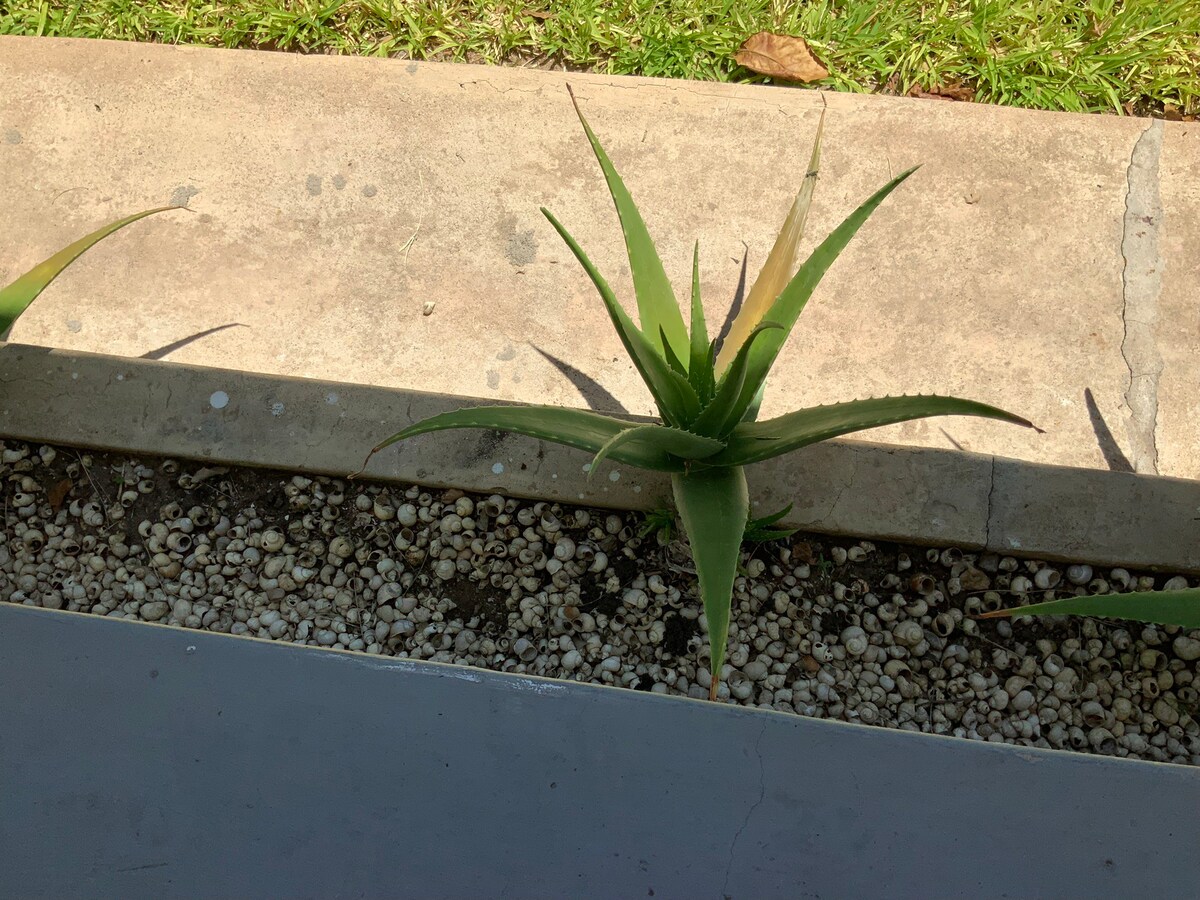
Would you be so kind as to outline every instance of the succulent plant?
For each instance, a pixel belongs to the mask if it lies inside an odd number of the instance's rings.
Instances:
[[[452,428],[478,428],[510,431],[594,453],[590,473],[605,460],[670,473],[675,503],[695,561],[710,640],[711,698],[716,699],[727,640],[732,596],[741,547],[750,523],[752,537],[769,531],[787,510],[752,522],[744,467],[839,435],[918,418],[951,414],[989,417],[1031,427],[1026,419],[986,404],[944,396],[904,396],[861,400],[803,409],[761,422],[756,418],[767,377],[792,328],[822,276],[868,217],[915,169],[902,172],[870,197],[822,242],[792,276],[817,176],[820,151],[820,128],[803,183],[764,266],[722,344],[710,340],[700,296],[698,243],[693,255],[689,328],[684,318],[647,228],[627,189],[572,96],[574,106],[605,177],[623,228],[641,326],[635,325],[584,251],[549,211],[541,209],[594,282],[623,345],[653,396],[662,423],[645,424],[588,411],[548,406],[481,406],[444,413],[411,425],[376,446],[371,452],[418,435]]]

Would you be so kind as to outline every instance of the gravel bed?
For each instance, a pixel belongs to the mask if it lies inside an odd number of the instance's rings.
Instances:
[[[500,497],[158,460],[0,441],[4,526],[0,541],[0,596],[10,602],[263,638],[707,698],[710,681],[707,637],[688,550],[661,532],[642,538],[643,516]],[[1186,764],[1199,764],[1200,631],[1091,619],[975,621],[970,614],[1010,601],[1131,588],[1191,586],[1195,580],[939,549],[799,535],[786,541],[747,547],[736,592],[721,700],[805,715],[968,738]]]

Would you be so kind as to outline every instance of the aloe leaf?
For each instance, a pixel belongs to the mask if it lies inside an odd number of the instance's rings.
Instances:
[[[780,521],[790,513],[794,507],[794,503],[789,503],[786,507],[774,513],[756,519],[752,519],[748,522],[747,529],[758,528],[763,528],[775,524]]]
[[[967,415],[997,419],[1028,427],[1035,427],[1027,419],[986,404],[952,397],[926,395],[865,399],[804,409],[762,422],[740,424],[730,432],[726,450],[704,461],[704,465],[744,465],[762,461],[820,441],[865,429],[939,415]]]
[[[715,394],[716,384],[714,363],[717,350],[717,343],[715,339],[710,342],[703,369],[703,388],[698,391],[702,398],[707,398],[702,405],[707,405]]]
[[[1121,619],[1191,628],[1200,628],[1200,588],[1170,591],[1151,591],[1064,598],[1026,606],[999,610],[978,615],[981,619],[1007,617],[1062,615],[1067,614]]]
[[[695,392],[685,378],[671,368],[664,358],[634,324],[617,300],[611,288],[575,240],[549,211],[543,208],[542,212],[558,232],[584,268],[597,288],[608,310],[611,319],[626,350],[653,396],[662,416],[669,424],[684,425],[699,413],[699,400]]]
[[[0,290],[0,333],[6,331],[44,289],[69,265],[82,254],[98,242],[123,227],[149,215],[177,208],[172,205],[141,212],[109,224],[72,243],[38,264],[11,283]]]
[[[822,112],[805,178],[765,263],[730,329],[716,363],[717,372],[724,371],[731,363],[756,326],[760,323],[788,282],[796,262],[818,176],[824,116]]]
[[[740,421],[745,412],[736,405],[742,397],[747,371],[749,354],[758,336],[766,331],[782,328],[774,323],[764,323],[755,328],[738,353],[732,365],[722,378],[714,396],[692,423],[691,429],[699,433],[722,437],[731,431]]]
[[[641,328],[660,353],[668,343],[678,358],[685,358],[688,352],[688,335],[673,291],[648,230],[628,190],[581,112],[578,102],[571,91],[571,100],[604,175],[622,226],[636,294]]]
[[[769,371],[808,300],[823,276],[854,235],[885,198],[918,168],[913,167],[894,178],[862,204],[817,247],[778,296],[761,321],[778,323],[784,329],[755,342],[750,355],[748,372],[743,394],[737,405],[744,410],[756,409],[755,396],[760,395]]]
[[[602,461],[615,450],[630,442],[640,442],[649,447],[657,448],[672,456],[687,460],[699,460],[712,455],[724,448],[724,442],[680,429],[659,425],[640,425],[627,428],[613,436],[596,452],[588,471],[589,479],[594,475]]]
[[[457,428],[478,428],[508,431],[569,446],[594,453],[600,451],[613,437],[631,428],[631,422],[588,411],[548,406],[483,406],[457,410],[433,416],[401,430],[376,446],[368,457],[393,444],[421,434]],[[611,450],[609,454],[617,462],[648,469],[671,472],[683,471],[683,463],[663,448],[664,441],[637,439]]]
[[[688,374],[686,365],[676,355],[669,344],[666,340],[665,332],[660,328],[660,337],[663,342],[663,355],[671,369],[672,369],[686,379]]]
[[[702,404],[710,399],[706,394],[706,389],[714,380],[709,353],[709,340],[706,321],[700,293],[699,254],[699,241],[694,246],[691,289],[690,332],[690,354],[688,370],[689,381],[699,396]]]
[[[792,536],[800,529],[787,527],[777,528],[770,527],[777,523],[790,513],[793,508],[793,504],[789,503],[786,507],[776,512],[763,517],[750,519],[747,524],[743,540],[751,542],[765,542],[783,539]]]
[[[794,528],[766,529],[748,527],[743,539],[744,542],[758,543],[762,543],[786,539],[795,534],[800,529]]]
[[[732,594],[749,507],[748,489],[743,468],[731,467],[688,472],[672,476],[673,491],[678,513],[690,542],[709,633],[712,680],[709,699],[716,699],[728,636]]]

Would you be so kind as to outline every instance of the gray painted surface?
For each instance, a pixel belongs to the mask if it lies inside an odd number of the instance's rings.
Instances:
[[[623,691],[289,646],[0,604],[0,797],[1,895],[8,897],[277,897],[560,898],[568,896],[686,898],[1018,897],[1176,897],[1193,895],[1200,873],[1197,843],[1200,773],[1186,768],[1014,748],[841,724]]]

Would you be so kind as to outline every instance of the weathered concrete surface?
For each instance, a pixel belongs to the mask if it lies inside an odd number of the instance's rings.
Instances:
[[[0,46],[0,208],[15,227],[0,248],[0,277],[9,276],[102,221],[175,199],[193,209],[140,223],[82,259],[14,330],[13,340],[139,357],[216,326],[241,323],[171,351],[171,360],[486,397],[579,404],[579,392],[537,349],[570,362],[634,413],[650,413],[649,398],[623,354],[589,281],[536,209],[548,205],[577,236],[624,298],[631,294],[615,215],[565,92],[568,80],[642,206],[675,283],[685,285],[693,239],[700,237],[708,314],[719,321],[734,291],[744,245],[756,272],[798,184],[821,108],[828,106],[822,181],[809,223],[820,237],[890,175],[918,161],[925,167],[887,201],[828,275],[783,356],[763,410],[769,415],[805,403],[903,391],[950,392],[1004,405],[1035,419],[1047,435],[968,419],[931,420],[880,430],[867,437],[913,446],[958,447],[1047,463],[1102,468],[1150,459],[1161,474],[1200,477],[1194,390],[1189,387],[1198,330],[1185,298],[1200,236],[1193,214],[1197,128],[1179,123],[1160,125],[1161,147],[1142,145],[1145,165],[1131,172],[1147,121],[790,90],[389,61],[3,37]],[[1125,263],[1134,241],[1127,214],[1150,204],[1156,169],[1162,173],[1159,248],[1166,262],[1161,293]],[[1164,360],[1157,390],[1147,394],[1130,378],[1147,345]],[[1156,339],[1132,345],[1125,315],[1157,308]]]
[[[618,689],[312,648],[0,604],[0,715],[6,727],[0,746],[0,837],[6,850],[0,890],[7,897],[235,898],[328,897],[460,898],[468,897],[777,898],[1185,897],[1193,895],[1200,868],[1195,849],[1195,809],[1200,800],[1200,773],[1184,767],[916,734]]]
[[[1200,452],[1200,123],[1192,122],[1165,128],[1163,138],[1162,159],[1160,165],[1162,208],[1158,224],[1162,269],[1156,338],[1164,366],[1158,383],[1160,400],[1156,435],[1160,471],[1186,473],[1195,478]]]
[[[473,401],[442,395],[30,347],[0,343],[0,435],[134,452],[345,475],[359,470],[370,447],[409,424]],[[838,441],[751,467],[752,498],[759,513],[773,512],[794,502],[789,523],[812,530],[973,547],[986,542],[992,460],[981,455]],[[372,459],[367,476],[611,507],[644,510],[671,506],[671,488],[666,475],[606,463],[591,480],[585,472],[591,455],[554,444],[491,432],[455,431],[428,435],[386,449]],[[1200,541],[1196,542],[1196,564],[1200,567]]]
[[[965,452],[836,440],[749,467],[750,494],[759,514],[795,504],[785,523],[821,532],[1012,552],[1031,556],[1200,572],[1200,481],[1029,463]],[[139,453],[344,475],[358,470],[369,447],[416,420],[476,401],[443,395],[0,343],[0,435]],[[454,431],[422,436],[380,452],[366,471],[372,477],[610,507],[647,510],[669,505],[670,487],[665,476],[606,463],[592,480],[584,473],[590,455],[549,443],[489,433]]]

